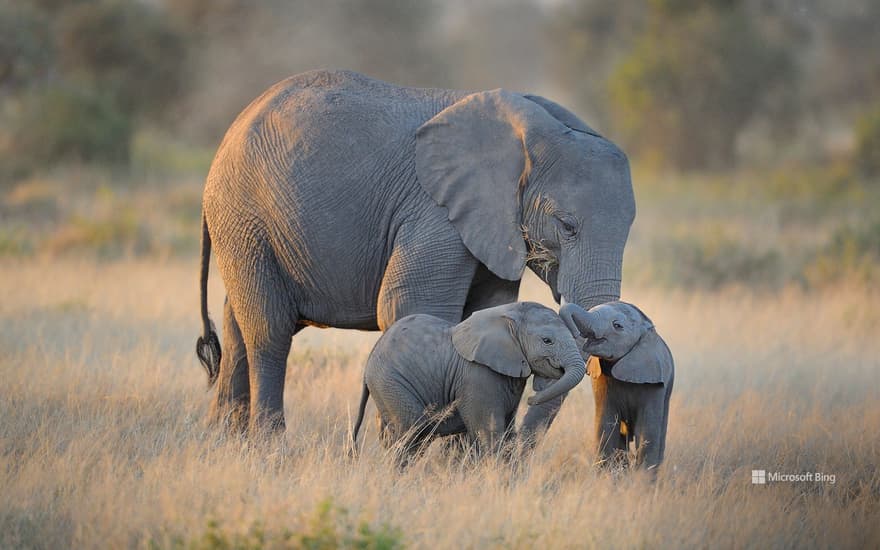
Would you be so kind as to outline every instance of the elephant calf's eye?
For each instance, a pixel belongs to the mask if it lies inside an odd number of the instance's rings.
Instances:
[[[613,322],[613,327],[617,330],[623,330],[623,325],[616,321]]]

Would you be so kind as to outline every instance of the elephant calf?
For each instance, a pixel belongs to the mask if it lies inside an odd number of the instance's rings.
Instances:
[[[646,465],[649,469],[657,467],[663,461],[668,418],[669,402],[674,382],[674,365],[670,350],[656,331],[650,319],[634,305],[618,301],[599,305],[587,311],[574,304],[566,304],[560,311],[560,316],[575,336],[584,339],[583,351],[593,356],[589,363],[589,372],[592,380],[596,409],[596,429],[600,459],[606,460],[628,452],[629,441],[636,443],[636,463]]]
[[[506,435],[512,433],[514,417],[528,378],[530,374],[558,380],[528,399],[529,405],[537,405],[565,394],[583,379],[586,368],[574,338],[556,313],[537,303],[519,302],[477,311],[464,321],[456,324],[425,314],[410,315],[394,323],[377,342],[367,361],[362,395],[353,435],[355,446],[369,395],[373,396],[379,415],[382,441],[386,448],[400,441],[402,461],[415,454],[421,444],[434,438],[467,432],[478,450],[498,450]]]

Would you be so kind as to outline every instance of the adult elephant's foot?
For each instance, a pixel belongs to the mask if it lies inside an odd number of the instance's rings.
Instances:
[[[221,403],[216,399],[211,408],[209,419],[211,425],[219,428],[231,435],[246,435],[249,428],[249,403]]]
[[[248,433],[249,437],[258,440],[264,439],[268,441],[275,440],[282,436],[286,429],[283,412],[264,412],[255,414],[252,412]]]

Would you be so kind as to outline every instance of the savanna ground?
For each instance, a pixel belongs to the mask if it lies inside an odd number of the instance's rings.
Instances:
[[[592,446],[593,401],[588,383],[573,391],[548,436],[530,459],[513,468],[491,461],[467,467],[445,457],[436,444],[419,463],[400,474],[376,441],[375,423],[368,423],[363,455],[354,462],[345,455],[365,358],[378,334],[308,328],[294,340],[285,398],[288,426],[283,445],[261,450],[208,428],[205,419],[211,395],[192,349],[199,331],[196,253],[201,182],[195,177],[118,176],[102,171],[70,168],[0,190],[0,547],[84,548],[375,547],[513,548],[652,547],[876,547],[880,542],[880,451],[880,288],[880,224],[877,187],[849,182],[831,170],[815,176],[784,173],[691,179],[635,177],[639,211],[627,251],[623,297],[647,311],[675,354],[676,374],[666,458],[656,484],[639,476],[615,477],[595,468]],[[783,482],[753,485],[751,470],[788,473],[818,472],[835,475],[835,483]],[[215,267],[210,284],[211,312],[219,321],[224,290]],[[549,302],[547,290],[530,279],[522,297]]]

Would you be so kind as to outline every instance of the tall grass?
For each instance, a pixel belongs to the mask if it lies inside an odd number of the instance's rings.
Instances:
[[[308,328],[296,337],[289,363],[285,403],[288,427],[281,443],[261,449],[212,430],[204,422],[210,397],[192,349],[198,331],[196,265],[192,260],[122,260],[100,263],[70,259],[5,259],[0,272],[0,547],[77,548],[138,547],[393,547],[399,543],[414,547],[547,548],[692,546],[779,547],[873,547],[880,541],[880,475],[877,470],[880,426],[880,292],[868,286],[838,285],[817,292],[790,285],[770,294],[738,289],[685,291],[630,284],[623,293],[649,313],[676,356],[676,374],[666,458],[656,484],[637,475],[616,477],[593,468],[592,433],[593,403],[587,383],[576,388],[535,456],[514,467],[493,461],[467,466],[446,457],[435,444],[424,459],[400,473],[376,440],[375,425],[368,423],[363,454],[355,462],[346,457],[349,433],[359,394],[363,363],[377,334]],[[751,484],[752,470],[834,473],[837,482]],[[211,310],[219,317],[223,286],[215,276],[210,287]],[[522,293],[525,298],[547,300],[546,290],[531,279]]]

